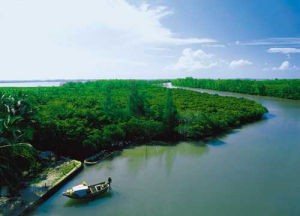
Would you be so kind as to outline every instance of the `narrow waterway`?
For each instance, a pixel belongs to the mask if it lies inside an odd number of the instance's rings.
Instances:
[[[94,215],[108,216],[113,215],[139,216],[168,215],[172,216],[183,215],[193,215],[216,216],[224,215],[233,216],[256,216],[260,215],[267,216],[300,215],[300,101],[237,94],[204,90],[209,93],[251,98],[261,103],[270,110],[263,120],[244,126],[218,138],[199,142],[183,142],[168,146],[141,146],[124,150],[111,159],[97,165],[85,168],[82,172],[69,182],[48,200],[35,210],[31,215],[67,215],[71,216]],[[61,193],[67,189],[84,181],[90,184],[105,180],[109,176],[113,177],[112,191],[102,198],[91,201],[74,201],[62,196]]]

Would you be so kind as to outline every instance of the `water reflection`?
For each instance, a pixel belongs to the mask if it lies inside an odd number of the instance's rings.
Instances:
[[[214,137],[213,137],[211,138],[210,138],[206,140],[208,144],[209,145],[216,146],[220,146],[226,144],[226,143],[218,138]],[[234,134],[232,133],[237,133],[237,131],[235,130],[230,133]]]
[[[276,117],[276,115],[272,113],[267,113],[263,115],[263,120],[267,120],[272,119]]]
[[[112,161],[119,160],[123,162],[121,163],[126,164],[127,171],[131,175],[135,175],[144,167],[146,167],[148,162],[152,160],[157,160],[160,166],[165,166],[166,171],[170,174],[172,170],[172,167],[177,157],[198,157],[203,154],[209,151],[209,149],[206,142],[181,142],[177,144],[151,145],[146,145],[125,149],[112,157],[109,161],[105,161],[97,165],[97,170],[104,169],[113,170],[115,165]],[[224,144],[223,142],[216,138],[212,143],[217,144]]]
[[[88,205],[90,203],[94,202],[94,201],[102,199],[103,202],[108,199],[112,197],[113,196],[112,191],[110,191],[106,193],[93,198],[87,199],[78,200],[74,199],[69,199],[66,203],[65,201],[64,207],[74,207],[78,208],[79,207]]]

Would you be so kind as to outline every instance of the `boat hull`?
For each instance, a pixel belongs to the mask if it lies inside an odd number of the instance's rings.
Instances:
[[[100,153],[99,153],[91,157],[84,160],[84,164],[88,166],[94,165],[112,156],[113,154],[113,152],[108,153],[104,152],[104,153],[102,152]]]
[[[82,196],[82,197],[74,195],[71,195],[65,192],[63,192],[63,195],[69,198],[74,199],[80,200],[91,199],[96,198],[101,195],[105,194],[109,189],[110,188],[107,188],[105,189],[100,192],[95,193],[91,194],[87,194],[86,196]]]
[[[79,194],[77,189],[74,193],[73,189],[67,191],[62,194],[63,195],[72,199],[89,199],[94,198],[106,193],[110,188],[111,179],[110,177],[108,182],[103,182],[96,184],[88,186],[84,186],[87,188],[79,191],[82,191]],[[78,187],[77,185],[75,188]],[[79,185],[80,187],[82,186],[80,185]],[[82,193],[83,191],[83,195]]]

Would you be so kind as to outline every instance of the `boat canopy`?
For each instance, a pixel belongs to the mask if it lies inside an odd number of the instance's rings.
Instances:
[[[81,197],[86,195],[87,193],[88,186],[82,184],[77,186],[76,186],[72,188],[74,194],[75,194]]]

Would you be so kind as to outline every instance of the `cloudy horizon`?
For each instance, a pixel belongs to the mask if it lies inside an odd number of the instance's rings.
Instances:
[[[136,0],[88,0],[84,1],[76,0],[57,0],[47,1],[29,0],[25,1],[21,0],[0,1],[0,62],[1,80],[77,79],[156,79],[185,77],[206,78],[255,78],[259,79],[276,78],[300,78],[300,31],[298,27],[300,23],[300,4],[293,1],[277,0],[276,2],[269,0],[240,1],[226,0],[221,2],[216,0],[206,1],[189,0],[184,2],[167,0],[144,1]]]

